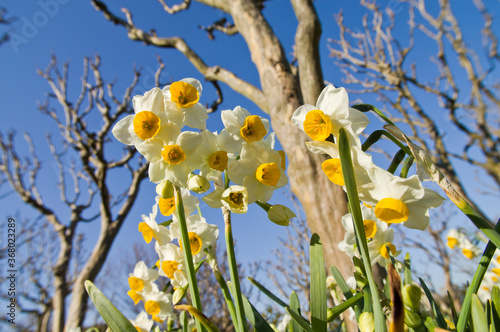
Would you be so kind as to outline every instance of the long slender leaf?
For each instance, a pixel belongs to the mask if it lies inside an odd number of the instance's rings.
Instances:
[[[250,277],[247,277],[248,280],[253,284],[261,291],[272,300],[284,308],[288,306],[285,302],[280,299],[270,291],[264,286],[260,283],[254,279]],[[326,286],[326,281],[325,284]]]
[[[201,311],[190,305],[177,305],[173,307],[178,310],[184,310],[189,312],[192,316],[196,318],[196,320],[201,322],[206,329],[210,332],[220,332],[220,331]]]
[[[451,310],[453,322],[455,325],[456,327],[458,320],[458,315],[454,304],[453,299],[449,291],[447,293],[450,309],[451,307]]]
[[[310,332],[315,332],[309,325],[307,321],[302,318],[302,316],[294,311],[289,307],[285,307],[286,312],[292,317],[292,320],[296,321],[305,331]]]
[[[473,326],[474,332],[490,331],[489,330],[487,320],[484,310],[479,299],[476,294],[472,294],[471,305],[471,315]]]
[[[250,322],[254,327],[256,332],[274,332],[273,328],[271,327],[258,311],[245,296],[242,296],[245,313],[246,316]]]
[[[479,289],[481,283],[487,271],[492,258],[496,250],[496,245],[489,241],[484,251],[471,283],[471,284],[467,289],[464,300],[463,299],[462,309],[459,315],[457,326],[457,332],[464,332],[469,318],[472,295],[477,293]],[[500,219],[495,226],[495,230],[500,230]]]
[[[300,303],[297,295],[295,291],[292,291],[291,295],[290,296],[290,308],[296,312],[300,314],[301,314]],[[301,329],[299,324],[294,320],[293,321],[292,319],[291,324],[289,331],[294,332],[302,332],[303,330]]]
[[[323,254],[323,248],[319,237],[317,234],[313,234],[310,243],[310,297],[311,319],[311,323],[312,329],[316,332],[326,332],[327,328],[327,304],[326,281],[326,276],[324,259]]]
[[[112,332],[137,332],[137,330],[131,323],[106,297],[91,281],[87,280],[85,283],[85,287],[89,296],[93,302],[96,308]]]
[[[378,288],[373,277],[369,253],[365,235],[363,221],[354,173],[350,150],[350,146],[347,134],[344,128],[341,128],[339,132],[339,151],[341,162],[341,166],[347,193],[349,208],[351,212],[357,240],[359,244],[359,248],[365,269],[372,296],[372,300],[374,312],[375,328],[376,332],[382,332],[386,331],[385,317],[383,313],[378,292]]]
[[[425,283],[420,277],[419,279],[420,283],[428,299],[431,306],[432,312],[434,316],[439,327],[445,329],[447,328],[447,324],[441,311],[437,303],[434,299],[429,289]]]
[[[357,294],[349,299],[338,305],[332,308],[328,308],[328,322],[330,322],[334,320],[341,314],[346,310],[351,307],[355,304],[362,298],[363,298],[363,294],[361,293],[357,293]]]

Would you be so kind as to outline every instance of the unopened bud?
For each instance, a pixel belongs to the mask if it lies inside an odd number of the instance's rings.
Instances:
[[[422,324],[422,320],[419,314],[406,309],[404,311],[404,321],[407,326],[413,329],[415,329],[421,326]]]
[[[374,314],[370,312],[363,312],[359,317],[359,328],[361,332],[375,332]]]
[[[194,174],[190,174],[188,181],[187,188],[192,191],[199,194],[204,193],[209,190],[210,186],[210,182],[206,179],[203,176]]]
[[[173,184],[169,181],[168,180],[164,180],[159,183],[156,187],[156,193],[161,197],[164,199],[168,199],[174,197],[175,192]]]
[[[404,305],[411,309],[415,310],[419,310],[422,291],[421,290],[418,286],[413,284],[409,284],[409,285],[404,286],[402,292]]]
[[[277,204],[271,206],[268,211],[268,218],[273,222],[279,225],[284,226],[288,226],[290,222],[290,219],[294,218],[296,216],[292,210],[285,206],[283,205]]]

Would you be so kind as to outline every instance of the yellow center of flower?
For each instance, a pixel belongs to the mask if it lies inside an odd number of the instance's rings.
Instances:
[[[363,220],[364,228],[365,230],[365,234],[366,238],[373,238],[375,235],[377,231],[377,227],[375,221],[371,220]]]
[[[225,151],[219,151],[214,153],[209,157],[208,162],[209,166],[213,169],[222,172],[227,168],[228,164],[228,159],[227,152]]]
[[[242,207],[244,204],[244,199],[243,201],[244,196],[243,193],[239,192],[235,193],[230,193],[228,199],[230,203],[237,207]]]
[[[165,216],[170,216],[174,211],[176,206],[175,203],[175,197],[165,199],[160,197],[158,204],[161,214]]]
[[[163,324],[164,320],[162,320],[157,316],[153,316],[152,319],[160,324]]]
[[[192,85],[188,83],[184,82],[175,82],[170,85],[169,89],[171,96],[171,101],[175,103],[182,108],[187,108],[192,106],[196,104],[199,100],[199,93],[197,89]]]
[[[159,117],[153,113],[148,111],[141,111],[134,116],[133,123],[134,131],[140,139],[146,140],[154,137],[158,133],[160,126],[161,121]]]
[[[469,259],[473,259],[475,256],[473,252],[472,251],[472,250],[465,248],[464,249],[463,247],[462,252],[464,255],[465,256]]]
[[[266,185],[271,186],[275,186],[277,185],[280,178],[281,172],[277,164],[275,163],[264,163],[259,166],[256,171],[256,177],[258,181]]]
[[[155,316],[159,314],[161,310],[160,304],[157,302],[152,300],[148,300],[145,304],[144,307],[145,311],[149,314],[153,316]]]
[[[495,276],[491,276],[491,280],[495,282],[497,282],[499,279]]]
[[[136,292],[142,291],[144,287],[144,283],[142,279],[135,277],[129,277],[128,280],[129,285],[131,289],[132,290]]]
[[[240,129],[240,133],[243,138],[248,142],[253,142],[258,141],[265,137],[267,133],[266,129],[259,116],[255,115],[252,115],[245,118],[244,126]]]
[[[164,160],[170,165],[175,165],[179,164],[185,160],[186,156],[183,150],[180,146],[176,145],[166,145],[161,152],[161,154]]]
[[[137,305],[142,298],[139,294],[132,290],[131,290],[127,292],[127,295],[134,301],[134,305]]]
[[[458,239],[457,239],[453,237],[447,237],[447,246],[452,249],[454,249],[456,246],[458,242]]]
[[[188,232],[188,234],[191,250],[192,254],[197,254],[200,252],[203,242],[202,240],[196,233],[192,232]],[[182,250],[182,242],[183,241],[179,240],[179,244]]]
[[[154,233],[150,226],[146,223],[145,222],[141,222],[140,224],[139,222],[138,228],[139,232],[141,232],[144,239],[146,243],[150,243],[153,237],[154,237]]]
[[[306,134],[310,136],[313,140],[318,141],[323,141],[330,136],[332,128],[331,120],[320,110],[312,110],[307,113],[303,124],[304,130]]]
[[[500,276],[500,268],[493,268],[492,271],[494,273],[498,276]]]
[[[330,181],[341,186],[345,185],[341,166],[340,158],[333,158],[325,161],[321,165],[324,172],[326,174]]]
[[[139,327],[134,325],[134,326],[138,332],[142,332],[142,331]]]
[[[391,254],[394,255],[396,252],[396,248],[392,243],[388,242],[381,246],[380,251],[381,256],[387,259],[391,258],[388,250],[387,247],[389,248]]]
[[[399,200],[391,198],[385,198],[380,200],[375,207],[375,215],[381,220],[388,223],[399,223],[403,222],[407,220],[409,215],[409,210],[406,204]]]
[[[162,261],[161,267],[163,271],[167,276],[167,277],[171,279],[176,279],[174,278],[174,274],[178,269],[179,262],[168,260],[163,262]]]

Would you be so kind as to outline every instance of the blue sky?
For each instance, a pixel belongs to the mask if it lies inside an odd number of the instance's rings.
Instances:
[[[4,133],[11,129],[17,131],[17,144],[23,147],[22,132],[28,132],[32,136],[41,159],[45,159],[45,176],[41,183],[48,201],[57,206],[60,197],[51,190],[55,179],[54,165],[50,159],[44,136],[49,132],[57,132],[52,120],[37,111],[37,103],[42,103],[50,90],[44,79],[35,74],[37,69],[44,69],[49,62],[52,54],[56,55],[60,63],[69,62],[70,96],[75,97],[79,90],[83,56],[101,55],[101,70],[107,82],[116,81],[115,91],[119,97],[133,78],[132,66],[143,68],[143,76],[136,93],[142,93],[152,88],[152,76],[157,67],[156,55],[161,56],[166,67],[162,77],[165,82],[188,77],[203,79],[187,60],[176,50],[164,50],[146,46],[129,40],[124,29],[111,24],[86,1],[68,0],[43,0],[39,1],[4,1],[2,5],[6,7],[11,15],[17,18],[9,29],[12,39],[0,48],[0,98],[2,105],[0,131]],[[208,65],[222,65],[244,79],[258,86],[258,77],[241,36],[227,37],[217,33],[215,41],[210,41],[198,25],[206,26],[223,16],[221,12],[209,9],[195,2],[188,12],[172,16],[164,13],[157,1],[140,1],[124,0],[117,3],[108,0],[108,6],[118,14],[121,6],[131,9],[136,25],[146,30],[154,27],[160,36],[169,36],[180,31],[194,50],[200,53]],[[267,259],[277,244],[276,236],[286,236],[284,228],[271,223],[259,207],[252,207],[248,216],[234,216],[234,236],[237,242],[239,258],[244,262],[250,262],[260,258]],[[342,75],[328,54],[327,39],[339,36],[333,15],[343,7],[346,25],[359,27],[360,21],[358,6],[355,1],[340,1],[316,0],[315,4],[323,24],[321,47],[322,51],[321,57],[326,80],[337,86],[342,85]],[[120,233],[111,253],[111,257],[128,248],[130,243],[143,241],[136,228],[141,214],[148,213],[154,201],[154,184],[144,182],[140,199]],[[290,2],[282,0],[267,1],[265,13],[291,57],[296,21]],[[263,115],[253,103],[224,87],[224,102],[219,109],[232,109],[238,105],[248,109],[251,113]],[[2,201],[4,216],[20,213],[23,218],[36,215],[31,210],[26,210],[16,197],[12,195]],[[465,26],[477,25],[479,16],[469,16],[471,4],[465,4],[457,14]],[[498,196],[481,196],[480,205],[493,217],[500,215],[490,206],[498,206]],[[81,228],[90,244],[96,239],[98,226],[96,222]],[[221,129],[220,114],[211,114],[207,127],[213,131]],[[205,84],[201,102],[211,103],[214,96],[212,86]],[[214,213],[206,213],[209,222],[222,225],[219,210]],[[466,180],[470,193],[475,195],[477,188],[472,177]],[[288,199],[277,192],[271,202],[282,203]],[[428,49],[417,49],[413,56],[417,60],[420,54],[425,55]],[[471,31],[470,40],[480,46],[480,41]],[[498,3],[487,1],[498,13]],[[470,172],[470,168],[460,165],[465,172]],[[380,124],[375,119],[372,130]],[[403,36],[406,30],[395,31]],[[453,131],[449,130],[448,135],[453,139]],[[401,7],[393,6],[396,13]],[[7,192],[4,187],[0,194]]]

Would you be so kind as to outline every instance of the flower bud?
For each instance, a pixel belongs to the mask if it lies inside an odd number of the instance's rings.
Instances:
[[[268,218],[273,222],[279,225],[284,226],[288,226],[290,222],[290,219],[296,217],[296,216],[293,211],[292,211],[287,207],[283,205],[277,204],[276,205],[272,205],[267,212],[268,212]]]
[[[409,285],[404,286],[402,292],[404,305],[413,310],[419,311],[420,306],[421,294],[421,290],[419,286],[413,284],[409,284]]]
[[[359,317],[359,323],[358,321],[360,331],[363,332],[374,332],[375,330],[374,316],[373,313],[369,312],[363,312]]]
[[[194,174],[190,174],[188,180],[187,188],[192,191],[199,194],[204,193],[209,190],[210,186],[210,182],[206,179],[203,176]]]
[[[174,188],[173,184],[169,181],[168,180],[164,180],[159,183],[156,187],[156,192],[158,195],[164,199],[168,199],[174,197],[175,191],[174,193]]]
[[[422,320],[419,314],[405,309],[404,312],[404,321],[407,326],[413,329],[415,329],[421,326],[422,324]]]

